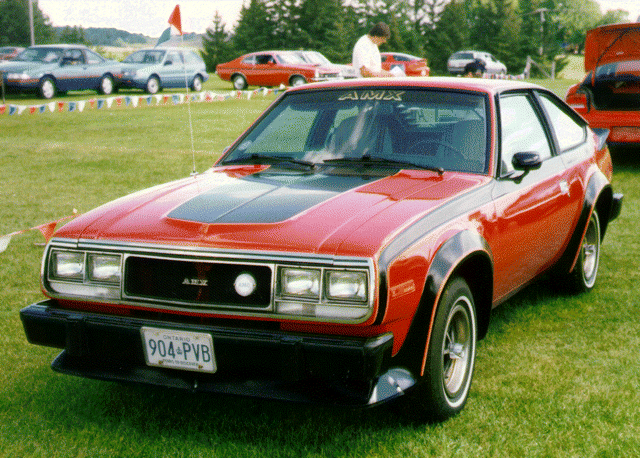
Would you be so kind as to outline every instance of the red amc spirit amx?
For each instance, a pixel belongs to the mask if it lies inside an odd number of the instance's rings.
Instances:
[[[41,287],[49,298],[20,311],[29,342],[64,349],[51,365],[56,371],[93,378],[289,400],[319,400],[352,405],[372,405],[406,395],[413,407],[439,421],[460,412],[469,396],[478,340],[486,334],[492,309],[547,270],[579,291],[590,291],[596,281],[601,243],[608,224],[620,213],[622,197],[611,188],[612,162],[603,141],[559,98],[539,86],[498,80],[408,79],[366,79],[308,85],[287,91],[232,145],[211,170],[125,197],[82,215],[59,230],[45,248]]]

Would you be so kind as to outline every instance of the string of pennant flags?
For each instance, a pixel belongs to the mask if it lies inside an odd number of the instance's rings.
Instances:
[[[52,236],[58,224],[65,221],[69,220],[78,216],[78,212],[75,208],[72,214],[56,220],[26,229],[21,230],[0,236],[0,253],[5,251],[14,236],[37,230],[42,234],[47,242]]]
[[[70,112],[82,112],[88,109],[109,109],[113,107],[128,107],[135,108],[139,106],[164,105],[177,105],[189,102],[219,102],[236,99],[244,99],[248,100],[258,95],[266,96],[272,94],[277,94],[286,88],[282,86],[278,88],[261,88],[250,91],[233,91],[221,94],[210,91],[203,91],[195,93],[160,94],[141,96],[130,95],[122,96],[114,96],[103,98],[92,98],[87,100],[73,101],[54,101],[42,104],[31,105],[5,104],[0,105],[0,115],[9,115],[36,114]]]

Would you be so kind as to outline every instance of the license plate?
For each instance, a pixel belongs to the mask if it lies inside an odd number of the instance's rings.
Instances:
[[[211,334],[143,327],[141,331],[147,365],[193,371],[213,373],[217,370]]]

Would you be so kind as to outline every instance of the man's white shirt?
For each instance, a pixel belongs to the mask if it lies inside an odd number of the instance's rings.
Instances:
[[[363,65],[373,72],[379,72],[382,70],[380,53],[377,45],[371,41],[368,35],[363,35],[356,43],[353,50],[352,59],[352,64],[356,72],[357,76],[362,77],[360,70]]]

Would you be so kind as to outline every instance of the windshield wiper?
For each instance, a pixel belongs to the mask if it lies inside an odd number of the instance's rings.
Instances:
[[[417,164],[411,162],[386,158],[374,156],[370,156],[366,154],[360,157],[348,158],[337,158],[324,160],[323,163],[328,164],[334,163],[338,164],[342,163],[347,164],[376,165],[382,165],[397,166],[409,168],[414,168],[432,171],[438,173],[439,175],[443,175],[444,169],[440,167],[436,167]]]
[[[259,163],[282,164],[288,163],[303,166],[310,169],[315,168],[317,164],[313,162],[292,158],[287,157],[253,153],[251,155],[225,161],[223,161],[222,165],[249,163]]]

